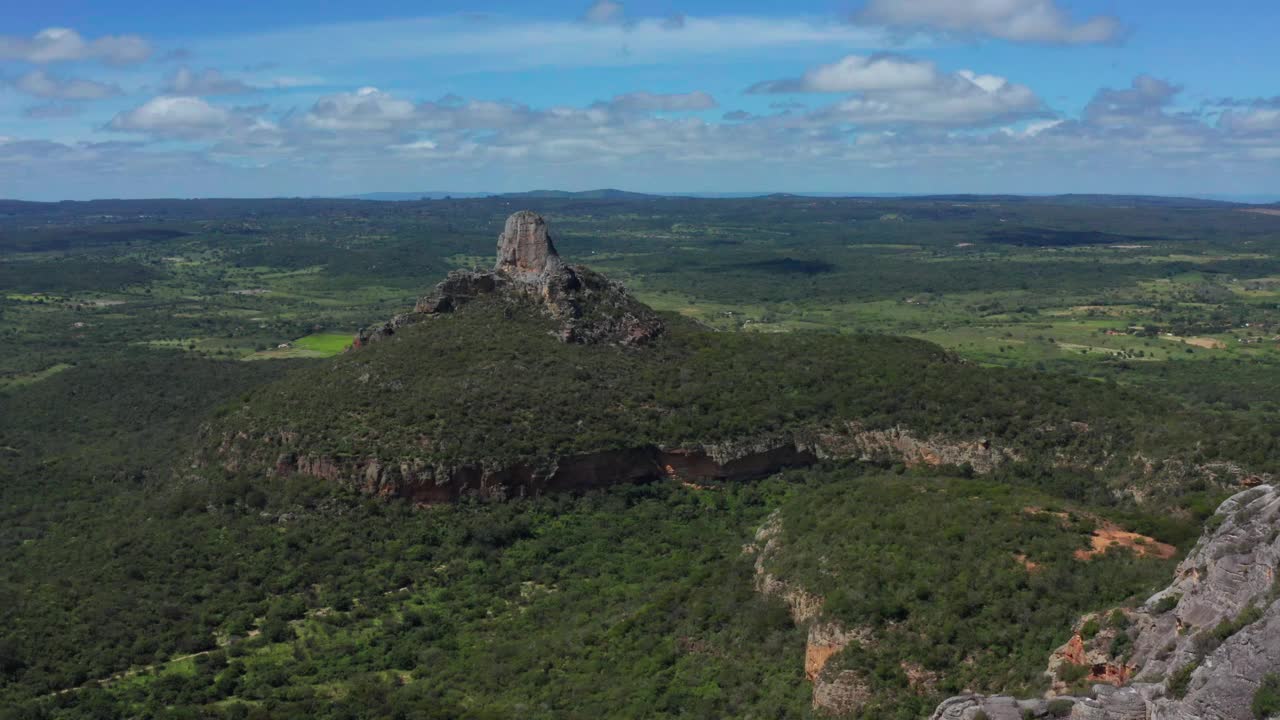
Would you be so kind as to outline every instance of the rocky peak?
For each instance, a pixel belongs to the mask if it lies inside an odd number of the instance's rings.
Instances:
[[[412,312],[396,316],[384,324],[363,329],[354,337],[354,349],[394,335],[401,327],[456,310],[468,303],[484,296],[511,302],[531,302],[560,323],[557,335],[562,341],[585,344],[610,343],[625,345],[642,345],[663,331],[663,323],[652,309],[636,300],[620,285],[583,266],[570,266],[561,259],[554,246],[545,220],[534,211],[522,210],[509,216],[498,239],[496,261],[493,270],[453,271],[431,293],[420,299]]]
[[[534,211],[524,210],[513,214],[506,220],[503,232],[499,235],[497,249],[497,261],[494,267],[494,272],[507,274],[514,279],[527,282],[541,281],[546,275],[558,273],[563,264],[554,246],[544,219]]]

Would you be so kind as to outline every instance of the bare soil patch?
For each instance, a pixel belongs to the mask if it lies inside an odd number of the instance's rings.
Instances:
[[[1087,560],[1105,553],[1113,547],[1126,547],[1139,557],[1151,556],[1161,559],[1168,559],[1176,553],[1176,548],[1147,536],[1127,531],[1111,523],[1104,523],[1094,530],[1091,539],[1091,550],[1080,549],[1074,553],[1077,560]]]

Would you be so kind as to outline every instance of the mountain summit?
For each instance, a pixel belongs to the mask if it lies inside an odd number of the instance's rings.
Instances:
[[[536,213],[526,210],[512,214],[506,221],[503,232],[499,236],[497,250],[497,261],[493,271],[507,274],[515,279],[540,281],[546,273],[558,274],[565,268],[551,240],[545,220]]]
[[[561,259],[555,248],[545,220],[534,211],[524,210],[509,216],[498,239],[497,260],[492,270],[453,271],[431,293],[420,299],[411,313],[399,315],[380,325],[362,329],[355,337],[352,347],[357,349],[392,335],[403,326],[456,310],[463,305],[482,297],[493,297],[512,302],[535,303],[544,312],[559,322],[558,336],[564,343],[642,345],[663,332],[663,322],[652,309],[632,297],[623,286],[582,265],[570,266]]]

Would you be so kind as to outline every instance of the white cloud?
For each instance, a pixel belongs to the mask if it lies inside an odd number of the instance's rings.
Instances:
[[[146,40],[136,35],[103,36],[93,40],[87,40],[73,29],[53,27],[42,30],[31,37],[0,36],[0,59],[17,60],[38,64],[66,61],[87,60],[99,60],[109,64],[122,65],[142,62],[150,57],[152,50]]]
[[[1046,114],[1043,103],[1031,89],[998,76],[963,70],[948,74],[941,72],[933,63],[900,55],[854,56],[829,64],[816,67],[797,78],[758,83],[748,91],[758,93],[787,92],[858,93],[818,113],[828,120],[865,125],[983,126]]]
[[[420,156],[429,155],[438,148],[438,144],[432,140],[423,139],[416,141],[388,146],[389,149],[403,155]]]
[[[624,22],[625,17],[625,9],[622,3],[614,0],[595,0],[583,14],[583,21],[594,24],[612,24]]]
[[[1223,112],[1219,118],[1218,126],[1233,133],[1244,134],[1263,134],[1280,133],[1280,109],[1265,107],[1255,107],[1247,109],[1230,109]]]
[[[1000,129],[1006,134],[1012,137],[1027,138],[1033,138],[1038,135],[1064,124],[1065,121],[1061,119],[1054,119],[1050,120],[1040,120],[1027,123],[1020,129],[1008,127]]]
[[[646,92],[635,92],[617,96],[606,103],[598,103],[596,107],[603,107],[622,112],[640,112],[638,113],[698,111],[718,108],[718,102],[708,93],[701,91],[679,94],[657,94]]]
[[[748,90],[753,93],[791,93],[795,92],[840,93],[873,90],[889,90],[927,87],[937,82],[938,72],[933,63],[897,55],[878,54],[870,56],[849,55],[834,63],[818,66],[806,72],[803,77],[758,83]]]
[[[1164,110],[1182,89],[1164,80],[1144,74],[1134,78],[1129,88],[1119,89],[1104,88],[1098,91],[1085,108],[1082,119],[1090,125],[1112,127],[1130,126],[1139,128],[1162,122],[1166,119]]]
[[[1215,185],[1280,183],[1280,145],[1273,124],[1280,109],[1261,101],[1237,101],[1210,126],[1214,114],[1179,112],[1176,85],[1141,75],[1129,87],[1100,89],[1079,119],[1049,116],[1032,90],[997,75],[934,70],[931,81],[870,73],[871,62],[854,62],[841,88],[861,88],[848,97],[816,97],[814,109],[787,103],[755,115],[736,111],[714,119],[687,113],[714,108],[715,99],[705,93],[632,92],[586,106],[538,106],[451,96],[427,102],[370,87],[328,95],[297,112],[272,107],[233,107],[190,96],[164,95],[116,116],[106,127],[135,134],[134,141],[110,145],[16,140],[0,148],[0,160],[16,171],[0,175],[0,195],[86,195],[92,187],[175,195],[357,192],[372,187],[419,186],[426,181],[453,189],[506,190],[542,186],[579,187],[625,185],[639,189],[780,189],[779,177],[806,184],[804,189],[858,190],[874,186],[903,190],[1040,191],[1088,187],[1104,191],[1174,192],[1177,183]],[[921,62],[899,58],[909,68]]]
[[[138,107],[115,116],[108,125],[111,129],[185,138],[208,137],[218,135],[232,123],[232,113],[224,108],[214,106],[199,98],[182,96],[162,96],[153,99]]]
[[[825,113],[828,117],[860,125],[929,125],[951,127],[977,127],[1045,114],[1044,103],[1028,88],[991,75],[976,76],[971,79],[958,72],[937,86],[925,89],[869,93],[839,103]]]
[[[412,102],[396,98],[373,87],[363,87],[352,93],[339,93],[320,98],[306,115],[303,121],[311,128],[334,131],[343,130],[385,130],[414,121],[417,110]]]
[[[196,73],[184,66],[177,69],[169,80],[164,90],[165,94],[192,96],[225,95],[253,92],[255,88],[237,79],[229,77],[215,68],[208,68]]]
[[[121,94],[121,89],[113,84],[107,84],[85,79],[73,78],[62,78],[48,73],[40,68],[23,75],[12,81],[13,87],[27,94],[48,99],[77,100],[88,100],[105,98]]]
[[[1112,16],[1096,16],[1077,23],[1053,0],[868,0],[867,5],[857,17],[859,21],[906,29],[981,35],[1021,42],[1037,42],[1059,44],[1091,44],[1115,41],[1123,34],[1120,22]]]

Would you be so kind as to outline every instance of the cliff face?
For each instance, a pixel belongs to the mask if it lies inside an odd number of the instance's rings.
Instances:
[[[1021,700],[1008,697],[961,696],[944,701],[933,714],[933,720],[974,720],[978,718],[1020,718],[1025,711],[1036,717],[1048,712],[1051,704],[1072,718],[1106,720],[1253,720],[1251,702],[1265,676],[1280,671],[1280,589],[1276,574],[1280,564],[1280,489],[1264,484],[1236,495],[1222,503],[1204,536],[1178,568],[1174,582],[1138,608],[1123,610],[1131,626],[1124,630],[1101,633],[1085,642],[1079,634],[1053,657],[1051,671],[1067,662],[1090,665],[1089,672],[1105,683],[1093,686],[1093,696]],[[1132,650],[1113,655],[1119,634],[1127,638],[1118,645]]]
[[[871,696],[871,689],[866,680],[853,671],[828,668],[828,662],[853,642],[867,644],[875,641],[870,628],[851,628],[838,621],[821,617],[825,599],[787,582],[768,572],[766,566],[771,556],[780,550],[781,520],[776,511],[757,532],[753,542],[744,548],[744,552],[755,556],[755,589],[762,594],[780,599],[786,604],[794,623],[807,627],[806,648],[804,663],[805,678],[813,685],[812,708],[829,714],[846,715],[859,711]]]
[[[277,476],[301,474],[354,485],[368,494],[425,503],[445,502],[469,496],[490,499],[535,496],[546,492],[581,489],[667,477],[693,482],[747,480],[763,477],[787,468],[808,466],[825,459],[871,462],[902,462],[907,465],[967,464],[983,473],[1018,455],[983,440],[964,441],[942,436],[920,437],[905,429],[868,430],[853,422],[817,431],[748,439],[739,442],[673,447],[646,445],[551,458],[539,463],[525,463],[488,467],[474,464],[450,465],[433,459],[429,450],[412,457],[344,457],[307,452],[305,439],[290,431],[261,433],[227,432],[217,439],[212,454],[202,457],[200,462],[219,466],[231,472],[261,468]]]
[[[395,316],[388,322],[360,330],[353,340],[353,350],[393,335],[403,327],[456,309],[482,296],[496,296],[515,302],[531,302],[559,323],[558,337],[566,343],[642,345],[663,332],[663,322],[652,310],[632,297],[622,286],[585,267],[567,265],[558,255],[544,219],[532,211],[521,211],[509,216],[498,240],[496,264],[492,270],[454,271],[428,295],[420,299],[412,312]]]

